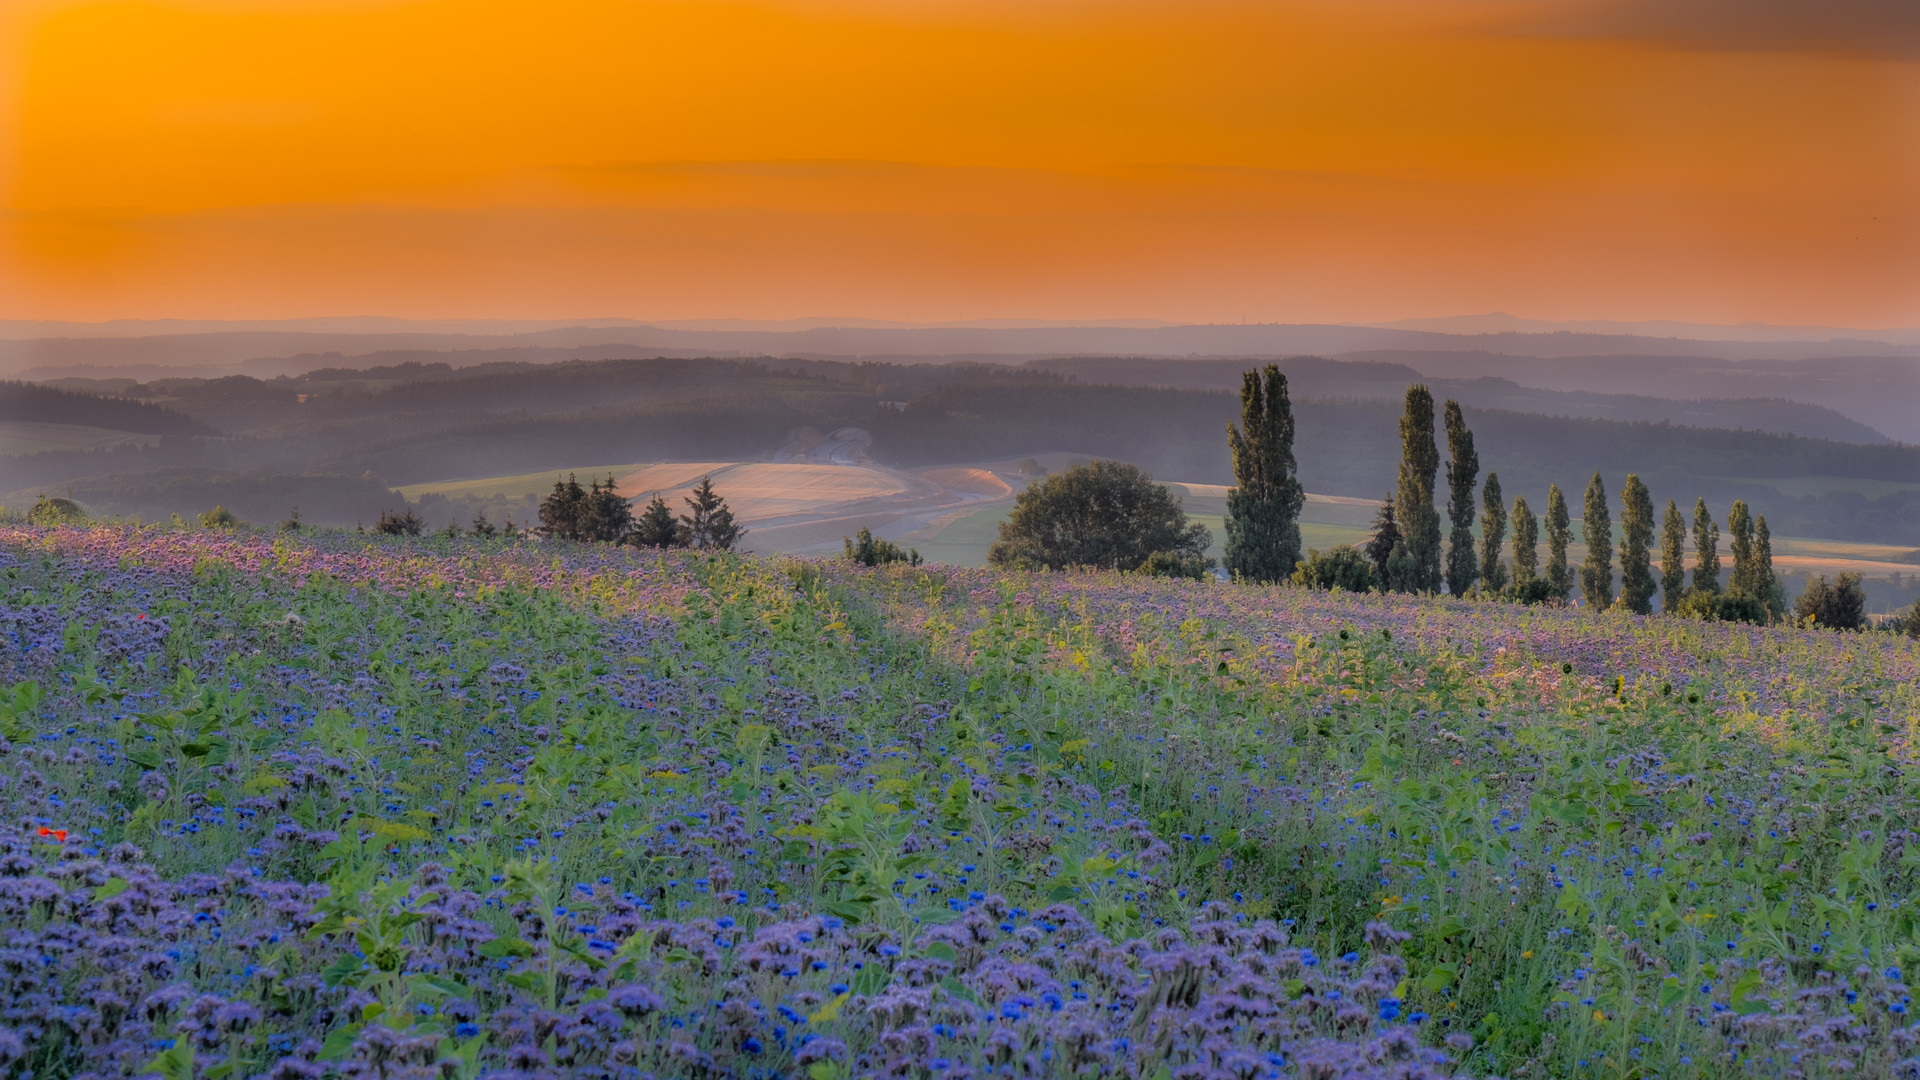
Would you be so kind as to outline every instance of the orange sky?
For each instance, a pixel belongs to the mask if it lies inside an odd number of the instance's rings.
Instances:
[[[350,314],[446,317],[1157,318],[1202,321],[1343,321],[1500,310],[1538,318],[1646,318],[1881,326],[1920,324],[1920,55],[1907,3],[1827,0],[1849,20],[1799,23],[1789,0],[1744,0],[1778,18],[1722,39],[1713,19],[1679,26],[1639,0],[794,0],[726,3],[680,0],[0,0],[0,318],[262,318]]]

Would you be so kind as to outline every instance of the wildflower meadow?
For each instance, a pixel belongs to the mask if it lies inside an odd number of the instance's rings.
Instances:
[[[1090,573],[1026,573],[492,540],[111,527],[0,529],[0,1066],[13,1078],[436,1078],[1273,1077],[1920,1077],[1920,1037],[1906,976],[1920,965],[1914,876],[1920,863],[1920,646],[1908,638],[1509,605]]]

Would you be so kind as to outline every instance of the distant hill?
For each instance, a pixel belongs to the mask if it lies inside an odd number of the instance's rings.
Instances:
[[[144,396],[115,405],[150,410],[156,401],[221,435],[0,459],[0,494],[88,486],[108,505],[155,507],[137,496],[142,484],[159,485],[182,513],[207,509],[186,501],[246,478],[274,476],[257,497],[342,507],[334,481],[294,477],[357,477],[380,487],[567,468],[594,461],[762,460],[800,428],[867,427],[875,459],[898,467],[970,462],[1060,449],[1133,461],[1166,478],[1215,484],[1231,482],[1223,431],[1238,409],[1233,391],[1090,384],[1085,377],[1144,378],[1162,364],[1234,385],[1249,361],[1086,361],[1094,365],[904,364],[847,360],[654,358],[538,365],[503,359],[466,368],[409,360],[364,371],[337,364],[294,378],[161,379],[113,385],[117,393]],[[1920,523],[1920,447],[1763,433],[1754,428],[1792,424],[1861,432],[1822,410],[1769,401],[1662,401],[1641,396],[1531,389],[1497,379],[1428,381],[1465,402],[1485,466],[1500,472],[1508,492],[1540,499],[1551,481],[1573,492],[1598,468],[1614,489],[1626,471],[1640,472],[1659,498],[1749,499],[1781,533],[1909,544]],[[1297,454],[1309,489],[1333,495],[1378,497],[1394,484],[1400,397],[1421,372],[1404,363],[1285,360],[1299,393]]]
[[[204,435],[213,433],[213,429],[189,416],[150,403],[44,387],[20,382],[0,382],[0,421],[24,421],[40,423],[76,425],[137,434],[164,435]]]
[[[1586,382],[1616,386],[1645,385],[1653,381],[1642,358],[1621,358],[1628,375],[1589,373],[1573,363],[1471,354],[1395,353],[1365,354],[1365,358],[1341,360],[1318,357],[1293,357],[1275,362],[1286,372],[1294,398],[1350,398],[1399,400],[1410,383],[1425,382],[1440,399],[1451,397],[1469,405],[1570,417],[1659,422],[1705,427],[1764,431],[1851,442],[1887,442],[1889,436],[1833,408],[1790,399],[1790,394],[1768,397],[1701,396],[1603,392],[1580,385]],[[1071,375],[1084,382],[1238,391],[1242,372],[1260,361],[1241,359],[1167,359],[1124,357],[1080,357],[1029,361],[1028,367]],[[1823,361],[1771,365],[1720,379],[1698,378],[1682,381],[1676,370],[1665,370],[1670,389],[1704,390],[1710,387],[1789,389],[1782,380],[1805,377],[1828,382],[1807,370],[1825,370]],[[1543,380],[1567,384],[1563,389],[1541,389]],[[1496,369],[1503,374],[1460,375],[1484,368]],[[1881,377],[1898,376],[1900,367],[1879,369]],[[1850,399],[1853,405],[1871,410],[1883,407]],[[1914,386],[1912,398],[1920,405],[1920,385]],[[1667,367],[1696,362],[1669,360]]]

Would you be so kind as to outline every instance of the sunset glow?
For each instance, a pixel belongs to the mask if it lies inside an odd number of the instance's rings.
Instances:
[[[1647,318],[1882,326],[1920,321],[1920,62],[1869,34],[1715,40],[1632,17],[1628,5],[1424,0],[918,2],[547,0],[113,2],[18,3],[0,18],[0,318],[262,318],[333,314],[486,317],[1156,318],[1203,321],[1367,320],[1500,309],[1538,318]]]

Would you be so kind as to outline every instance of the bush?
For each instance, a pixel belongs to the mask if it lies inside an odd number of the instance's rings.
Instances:
[[[1840,573],[1836,582],[1830,584],[1824,574],[1814,578],[1796,602],[1793,611],[1796,622],[1833,630],[1858,630],[1867,623],[1865,608],[1866,601],[1862,574],[1856,572]]]
[[[1189,524],[1177,498],[1135,466],[1111,460],[1079,465],[1034,482],[1017,496],[1014,507],[988,554],[990,564],[1053,569],[1078,566],[1137,571],[1156,551],[1180,558],[1203,558],[1212,536],[1203,524]]]
[[[1563,597],[1562,593],[1548,577],[1530,577],[1524,581],[1516,582],[1509,585],[1502,591],[1502,597],[1511,602],[1528,605],[1541,605],[1561,601]]]
[[[890,541],[874,537],[870,528],[862,527],[856,536],[843,538],[845,557],[850,561],[871,567],[898,562],[905,562],[912,566],[919,566],[923,561],[917,550],[904,549]]]
[[[1896,628],[1910,638],[1920,639],[1920,602],[1916,602],[1903,616],[1897,620]]]
[[[1764,625],[1770,621],[1767,603],[1762,599],[1740,591],[1717,592],[1709,590],[1696,590],[1688,593],[1677,611],[1680,616],[1710,621],[1739,622]]]
[[[204,528],[235,528],[244,524],[239,518],[223,506],[217,505],[213,509],[204,512],[198,516],[199,524]]]
[[[1337,589],[1355,593],[1367,592],[1379,584],[1373,563],[1366,554],[1350,545],[1340,545],[1326,552],[1309,549],[1307,558],[1297,562],[1290,581],[1293,585],[1325,590]]]
[[[1149,555],[1136,572],[1144,576],[1151,576],[1197,580],[1204,580],[1209,576],[1214,564],[1212,559],[1201,556],[1164,551],[1156,551]]]
[[[68,498],[42,496],[28,512],[27,518],[29,525],[50,526],[84,523],[88,518],[87,511],[78,503]]]

